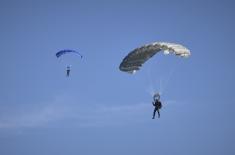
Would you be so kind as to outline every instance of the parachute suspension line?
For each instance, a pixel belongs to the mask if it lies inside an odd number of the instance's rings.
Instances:
[[[163,94],[162,83],[162,79],[160,78],[159,90],[159,94],[162,95]]]
[[[146,74],[147,78],[148,83],[147,81],[148,84],[147,91],[152,97],[157,93],[160,93],[161,95],[161,83],[159,86],[158,81],[159,80],[155,80],[151,77],[153,77],[151,72],[151,68],[153,67],[147,69],[147,76]]]
[[[170,82],[173,75],[175,71],[175,66],[177,65],[175,65],[171,67],[170,72],[165,79],[164,84],[161,80],[160,83],[161,86],[160,87],[162,95],[168,87],[169,83]]]
[[[147,92],[152,96],[153,96],[155,92],[154,91],[153,85],[153,81],[151,77],[151,72],[149,67],[147,70],[147,76],[146,74],[147,78],[148,84],[149,85],[147,89]]]
[[[163,94],[168,87],[171,80],[173,76],[176,72],[177,71],[177,67],[175,67],[181,65],[179,63],[181,62],[177,61],[175,65],[173,65],[168,69],[170,70],[168,75],[167,75],[165,79],[164,77],[164,81],[161,82],[161,86],[162,84],[161,89],[161,93]]]
[[[153,67],[151,67],[151,66],[147,68],[147,76],[146,74],[147,78],[148,82],[147,82],[148,84],[147,91],[153,98],[154,94],[158,93],[162,96],[167,90],[170,82],[172,78],[176,71],[177,71],[176,66],[179,66],[177,65],[172,65],[169,69],[168,74],[165,74],[154,80],[154,79],[152,78],[156,76],[152,76],[152,72],[151,71]]]

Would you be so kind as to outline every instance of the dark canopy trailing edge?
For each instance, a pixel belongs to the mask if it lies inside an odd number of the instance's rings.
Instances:
[[[83,57],[80,53],[74,50],[70,50],[66,49],[64,50],[60,50],[60,51],[56,53],[56,57],[58,58],[63,55],[69,53],[75,53],[79,55],[80,55],[81,59]]]

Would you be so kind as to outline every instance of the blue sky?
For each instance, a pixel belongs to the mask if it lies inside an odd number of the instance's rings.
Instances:
[[[1,22],[0,31],[1,50],[0,65],[1,72],[0,83],[0,154],[17,155],[82,154],[86,155],[97,154],[133,154],[137,155],[158,153],[166,155],[175,154],[212,154],[216,155],[225,154],[234,154],[235,130],[235,98],[233,93],[235,74],[233,69],[235,65],[233,47],[235,40],[234,1],[171,1],[155,0],[123,1],[105,0],[95,1],[87,0],[85,1],[0,1],[0,18]],[[145,64],[142,69],[133,75],[119,71],[118,67],[123,58],[133,49],[147,43],[156,41],[165,41],[183,44],[191,50],[192,56],[186,59],[158,54]],[[163,108],[161,112],[161,118],[152,120],[151,91],[158,91],[162,91]],[[85,56],[82,60],[69,55],[62,60],[55,57],[55,53],[60,49],[76,49]],[[66,63],[72,64],[70,78],[65,77]]]

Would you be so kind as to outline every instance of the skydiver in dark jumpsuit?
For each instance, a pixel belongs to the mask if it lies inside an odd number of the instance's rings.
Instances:
[[[160,93],[159,95],[158,93],[154,95],[154,101],[152,103],[155,108],[154,109],[153,115],[152,119],[155,119],[156,110],[158,113],[158,118],[160,118],[160,109],[162,108],[162,104],[160,100]]]
[[[67,66],[66,74],[68,78],[70,74],[70,66]]]

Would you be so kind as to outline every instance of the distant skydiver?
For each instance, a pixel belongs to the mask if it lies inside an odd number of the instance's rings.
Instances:
[[[67,66],[66,73],[67,77],[69,77],[70,73],[70,66]]]
[[[68,55],[66,54],[70,55],[70,53],[73,58],[73,54],[80,56],[81,60],[83,57],[78,51],[67,49],[63,49],[65,50],[61,50],[56,53],[56,57],[59,58],[62,56],[62,60],[63,58],[64,60],[63,55]],[[71,66],[69,65],[67,65],[66,70],[66,76],[69,77],[70,75]],[[67,64],[70,63],[68,60]]]
[[[158,93],[154,95],[153,98],[154,101],[152,103],[155,108],[154,109],[153,115],[152,119],[155,119],[156,110],[158,113],[158,118],[160,118],[160,109],[162,108],[162,104],[160,100],[160,94]]]

